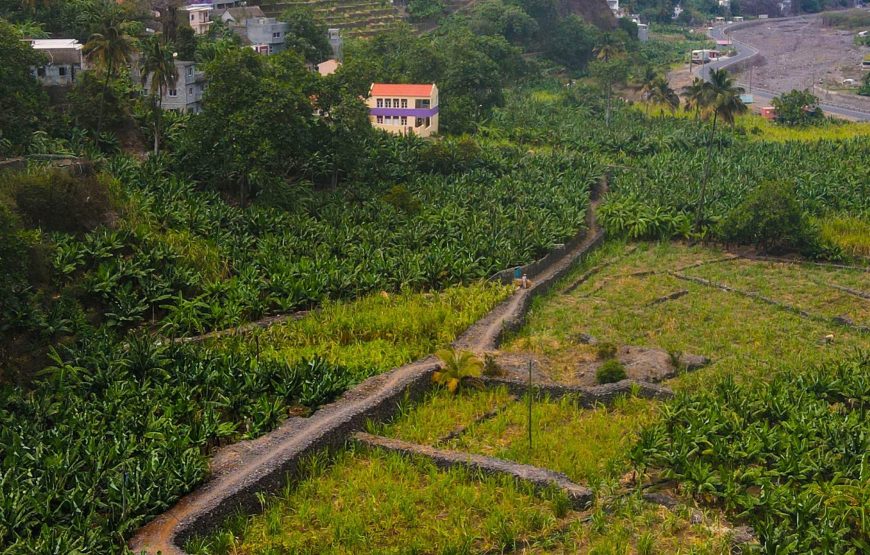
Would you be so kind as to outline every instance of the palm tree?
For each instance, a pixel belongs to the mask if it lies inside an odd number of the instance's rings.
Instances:
[[[154,114],[154,155],[159,154],[160,124],[162,113],[162,99],[167,90],[175,88],[178,77],[178,73],[172,52],[168,49],[159,36],[155,36],[144,42],[140,66],[141,80],[144,88],[150,75],[150,83],[148,89],[152,102],[152,107]]]
[[[481,385],[480,378],[483,368],[483,363],[472,353],[468,351],[458,351],[450,349],[439,349],[435,354],[443,363],[443,368],[435,372],[432,377],[435,383],[446,386],[451,393],[455,392],[460,385],[464,382],[477,386]]]
[[[97,127],[97,137],[99,137],[102,126],[104,107],[110,80],[117,68],[129,62],[130,57],[133,50],[133,38],[125,32],[123,23],[113,17],[105,20],[100,31],[91,35],[83,50],[86,56],[105,72],[105,78],[100,105]]]
[[[667,107],[672,113],[680,106],[680,99],[676,92],[671,88],[667,79],[659,75],[653,82],[649,94],[649,100],[656,105],[661,105]]]
[[[686,99],[686,110],[694,110],[695,114],[696,120],[700,118],[700,113],[701,109],[704,104],[704,95],[708,91],[705,87],[705,82],[703,79],[696,77],[690,85],[683,88],[683,93]]]
[[[622,53],[621,44],[609,33],[605,33],[602,37],[601,43],[594,51],[596,59],[606,64],[618,56]],[[612,79],[606,78],[606,95],[605,118],[605,124],[609,127],[611,107]]]
[[[713,117],[708,144],[708,150],[701,190],[701,194],[696,215],[696,226],[700,228],[712,160],[713,147],[717,120],[721,119],[733,126],[735,117],[747,111],[747,107],[739,96],[745,91],[742,87],[738,87],[725,69],[713,69],[710,73],[708,82],[704,84],[704,91],[701,96],[702,100],[701,110],[706,118]]]
[[[642,84],[640,91],[643,99],[649,100],[657,78],[658,78],[658,74],[651,66],[647,66],[646,70],[641,82]],[[647,102],[645,106],[647,116],[649,112],[649,102]]]

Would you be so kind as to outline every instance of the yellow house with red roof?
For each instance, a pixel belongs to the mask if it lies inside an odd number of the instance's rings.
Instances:
[[[427,137],[438,132],[439,119],[438,90],[436,84],[396,84],[372,83],[367,101],[372,126],[392,133],[401,134],[412,133],[422,137]]]

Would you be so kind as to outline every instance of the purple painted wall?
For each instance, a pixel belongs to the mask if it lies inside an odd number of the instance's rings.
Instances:
[[[439,108],[437,107],[426,109],[404,108],[370,108],[370,115],[375,116],[395,116],[418,117],[422,118],[435,116],[439,112]]]

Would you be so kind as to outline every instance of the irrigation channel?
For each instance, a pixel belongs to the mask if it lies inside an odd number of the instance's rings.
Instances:
[[[441,365],[433,355],[365,380],[338,400],[322,407],[311,416],[290,418],[275,430],[255,440],[242,442],[219,449],[212,459],[212,474],[206,483],[181,499],[171,508],[139,530],[129,543],[130,549],[137,553],[180,555],[185,553],[181,546],[195,534],[205,534],[217,528],[230,516],[240,510],[251,513],[261,510],[258,493],[276,491],[289,479],[300,478],[299,464],[303,458],[320,451],[340,448],[356,433],[362,431],[367,421],[380,421],[391,418],[403,398],[420,399],[431,386],[431,376]],[[548,291],[578,261],[603,242],[604,233],[595,220],[595,209],[606,186],[602,184],[594,194],[586,216],[586,230],[545,257],[522,268],[532,281],[527,289],[519,288],[508,298],[471,326],[453,342],[453,347],[481,354],[496,349],[505,333],[521,326],[533,298]],[[617,384],[577,389],[570,393],[583,395],[590,402],[608,402],[617,395],[633,390],[644,396],[659,398],[670,396],[670,391],[660,386],[625,381]],[[495,275],[495,279],[507,279],[512,270]],[[521,471],[512,474],[518,479],[524,479]],[[559,481],[560,477],[551,472],[550,478]]]

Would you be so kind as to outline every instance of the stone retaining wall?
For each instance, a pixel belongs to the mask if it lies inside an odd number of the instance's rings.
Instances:
[[[591,387],[587,387],[556,384],[532,384],[532,388],[536,398],[548,397],[555,400],[567,396],[576,397],[580,405],[586,408],[591,408],[599,404],[610,405],[620,396],[631,395],[647,399],[666,400],[673,397],[673,392],[669,388],[651,383],[626,379],[618,382]],[[483,377],[483,384],[488,387],[506,387],[511,394],[519,397],[525,394],[528,389],[528,383],[516,380],[493,377]]]
[[[572,482],[565,474],[533,466],[497,458],[463,452],[439,449],[429,446],[415,444],[395,439],[360,432],[353,435],[353,439],[365,445],[399,453],[408,456],[419,456],[427,458],[440,468],[461,467],[493,475],[507,475],[520,482],[529,483],[538,491],[556,488],[565,493],[574,509],[584,509],[590,506],[593,500],[592,490]]]
[[[431,385],[431,375],[440,365],[435,357],[428,357],[369,379],[347,392],[338,400],[321,408],[310,417],[294,419],[255,441],[266,447],[233,454],[239,461],[227,472],[214,474],[204,485],[181,499],[176,505],[141,529],[131,540],[129,546],[135,552],[168,555],[183,555],[182,545],[195,534],[208,534],[221,526],[228,517],[240,510],[251,513],[262,509],[257,493],[278,490],[287,479],[299,476],[299,463],[304,457],[326,449],[341,448],[354,431],[362,429],[368,420],[386,420],[393,416],[400,401],[407,396],[414,400],[419,399]],[[455,347],[482,350],[494,347],[507,330],[521,326],[533,297],[546,291],[572,267],[575,261],[599,245],[604,239],[603,231],[595,233],[592,203],[586,215],[594,237],[587,238],[587,232],[578,235],[569,244],[534,264],[532,274],[537,280],[530,289],[520,290],[476,323],[453,343]],[[212,460],[222,458],[220,450]],[[228,446],[227,451],[239,446]]]

